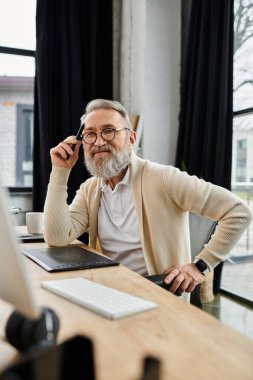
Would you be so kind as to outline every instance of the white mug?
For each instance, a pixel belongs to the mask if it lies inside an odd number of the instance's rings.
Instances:
[[[26,213],[26,222],[27,230],[29,234],[42,234],[43,232],[44,217],[44,213],[42,212],[30,212]]]

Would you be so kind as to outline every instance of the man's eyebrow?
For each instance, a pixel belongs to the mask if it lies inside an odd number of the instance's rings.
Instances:
[[[100,125],[99,129],[103,129],[101,130],[108,128],[116,128],[115,125],[111,124],[105,124],[101,126]],[[92,126],[88,127],[85,127],[84,132],[87,131],[93,131],[97,129],[96,127]]]

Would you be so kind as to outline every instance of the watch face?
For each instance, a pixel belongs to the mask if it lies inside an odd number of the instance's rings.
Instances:
[[[208,267],[207,265],[203,260],[199,259],[195,264],[195,265],[199,270],[201,273],[205,271]]]

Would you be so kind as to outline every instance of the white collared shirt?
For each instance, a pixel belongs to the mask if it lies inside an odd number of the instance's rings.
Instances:
[[[117,184],[114,190],[111,189],[110,185],[104,182],[101,187],[102,193],[100,201],[100,205],[98,215],[98,234],[101,247],[103,253],[114,260],[119,262],[134,271],[142,275],[148,275],[142,249],[136,211],[132,194],[129,169],[128,169],[122,181]]]

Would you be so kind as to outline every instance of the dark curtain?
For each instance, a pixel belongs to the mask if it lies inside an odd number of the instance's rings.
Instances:
[[[35,95],[34,122],[34,162],[33,211],[42,211],[44,204],[50,172],[51,172],[50,149],[70,135],[75,135],[80,125],[80,118],[88,101],[97,98],[103,98],[112,99],[112,0],[37,0],[36,26],[37,30]],[[72,171],[69,182],[69,203],[73,198],[76,191],[88,175],[83,163],[83,150],[78,162]]]
[[[188,36],[184,38],[185,44],[182,52],[181,83],[181,102],[179,120],[179,132],[176,159],[176,166],[188,172],[220,186],[230,189],[231,183],[232,148],[232,124],[233,66],[233,0],[195,0],[190,2],[189,25],[184,28]],[[215,271],[214,293],[218,292],[220,281],[221,264]],[[188,6],[187,1],[183,1],[182,6]],[[188,15],[184,11],[182,15]]]
[[[216,184],[230,189],[232,156],[232,112],[233,76],[233,0],[194,0],[192,4],[186,45],[185,58],[182,66],[181,87],[181,103],[179,121],[179,131],[176,160],[176,166]]]

